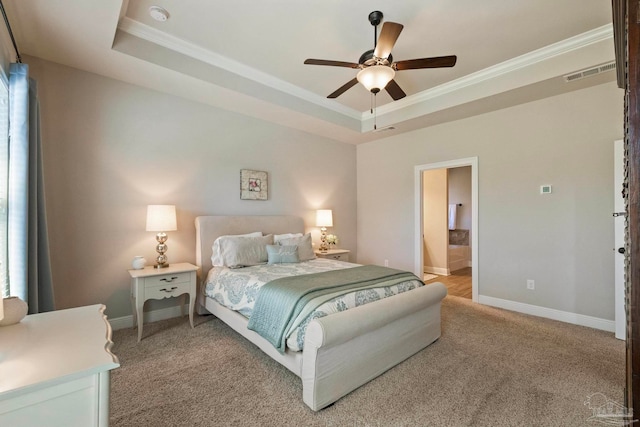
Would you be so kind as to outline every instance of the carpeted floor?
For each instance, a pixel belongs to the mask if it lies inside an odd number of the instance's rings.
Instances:
[[[195,329],[190,328],[186,319],[173,319],[145,325],[143,341],[137,343],[134,329],[114,331],[114,354],[119,355],[121,367],[111,372],[111,426],[269,426],[273,425],[320,426],[573,426],[595,425],[587,420],[593,413],[584,403],[591,394],[601,393],[612,401],[622,403],[624,382],[624,344],[609,333],[478,305],[462,298],[448,296],[443,303],[443,332],[437,342],[320,412],[312,412],[302,401],[300,380],[213,316],[199,317]]]

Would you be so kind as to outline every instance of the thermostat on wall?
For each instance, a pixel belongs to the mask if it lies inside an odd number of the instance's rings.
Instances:
[[[551,194],[552,192],[552,186],[550,185],[543,185],[541,186],[540,187],[540,194]]]

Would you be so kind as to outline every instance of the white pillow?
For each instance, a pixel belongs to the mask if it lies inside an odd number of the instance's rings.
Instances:
[[[284,234],[278,234],[274,235],[274,244],[279,244],[281,240],[294,237],[301,237],[304,235],[301,233],[288,233]]]
[[[248,234],[238,235],[227,235],[218,237],[214,242],[212,249],[212,255],[211,260],[213,266],[224,266],[224,261],[221,255],[220,250],[221,244],[224,240],[228,238],[245,237],[258,237],[262,236],[262,232],[253,232]]]
[[[308,233],[303,236],[299,237],[293,237],[280,240],[280,245],[296,245],[298,248],[298,255],[300,262],[310,260],[316,258],[312,245],[311,233]]]
[[[267,245],[273,245],[273,235],[269,235],[259,237],[232,237],[222,240],[220,247],[220,255],[222,256],[223,266],[231,268],[239,268],[268,263]]]

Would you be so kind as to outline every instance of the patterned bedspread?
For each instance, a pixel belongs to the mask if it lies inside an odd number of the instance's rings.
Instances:
[[[204,293],[226,307],[236,311],[249,318],[252,312],[259,289],[266,283],[278,278],[355,267],[357,264],[327,259],[316,259],[299,263],[251,266],[239,269],[215,268],[209,271]],[[414,280],[387,287],[368,289],[357,291],[332,299],[321,305],[310,313],[305,313],[305,316],[287,338],[287,347],[295,352],[303,350],[306,327],[314,319],[342,311],[397,294],[424,285],[418,280]]]

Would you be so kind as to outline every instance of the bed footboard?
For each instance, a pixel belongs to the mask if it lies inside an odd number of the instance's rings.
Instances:
[[[433,283],[426,286],[350,310],[313,320],[307,328],[304,347],[302,368],[303,400],[310,408],[316,411],[325,407],[381,374],[424,348],[439,338],[441,333],[441,301],[447,294],[446,287],[440,283]]]

